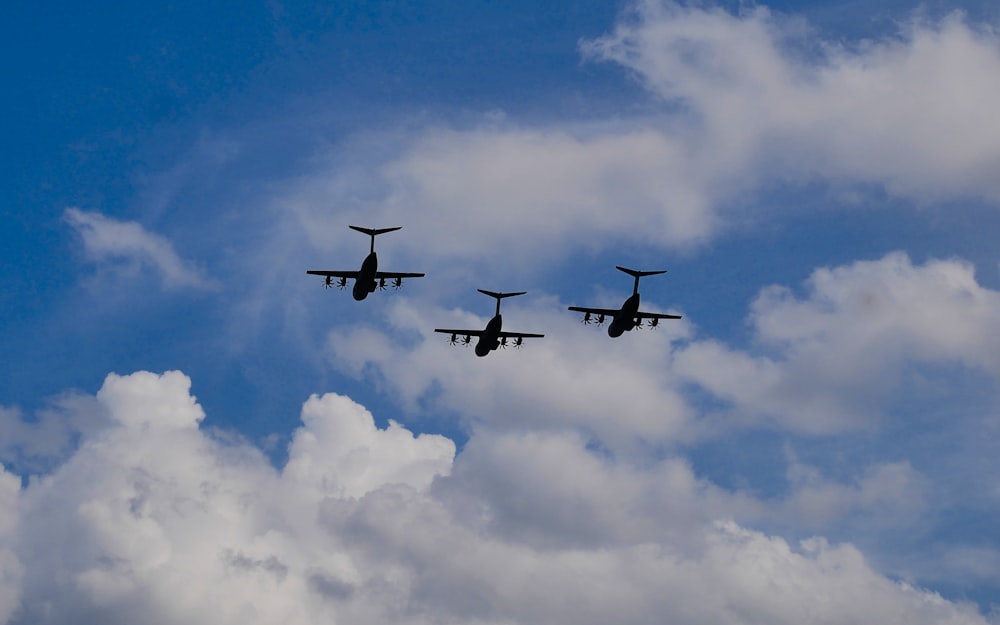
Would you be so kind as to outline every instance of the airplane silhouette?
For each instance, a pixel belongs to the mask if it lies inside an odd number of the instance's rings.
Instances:
[[[612,316],[612,321],[608,328],[608,333],[610,337],[614,338],[637,327],[642,327],[642,320],[650,319],[649,327],[656,328],[660,319],[681,319],[679,315],[643,312],[639,311],[640,297],[638,290],[639,281],[641,277],[666,273],[666,270],[656,271],[637,271],[616,265],[617,269],[633,276],[635,280],[633,294],[625,300],[619,309],[609,309],[569,306],[569,310],[584,313],[583,323],[587,324],[592,323],[591,315],[597,315],[595,322],[599,325],[603,324],[607,316]]]
[[[326,276],[324,285],[327,289],[336,286],[342,289],[346,287],[348,279],[355,279],[352,291],[354,299],[358,301],[364,300],[370,292],[386,289],[386,280],[392,280],[392,286],[396,289],[402,288],[404,278],[424,277],[425,273],[386,272],[378,271],[377,255],[374,250],[375,236],[385,233],[401,229],[401,227],[374,229],[364,228],[351,225],[349,228],[367,234],[371,237],[371,244],[370,253],[364,260],[359,271],[307,270],[306,274]],[[335,284],[332,278],[340,278]]]
[[[501,300],[508,297],[522,295],[526,292],[500,293],[479,289],[477,290],[496,299],[496,313],[483,330],[435,329],[435,332],[443,333],[451,335],[449,342],[453,345],[469,345],[473,336],[480,337],[475,347],[476,356],[482,357],[499,348],[505,348],[508,344],[508,339],[514,339],[512,344],[516,347],[520,347],[524,338],[542,338],[544,334],[539,334],[503,331],[500,310]],[[463,338],[459,339],[460,334]]]

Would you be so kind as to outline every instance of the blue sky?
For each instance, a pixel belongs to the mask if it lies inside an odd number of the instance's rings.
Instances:
[[[679,3],[647,2],[297,3],[13,8],[0,24],[10,96],[1,103],[8,146],[1,175],[0,452],[0,622],[134,622],[138,613],[162,622],[461,622],[504,623],[995,622],[1000,596],[999,482],[997,465],[1000,287],[999,228],[1000,11],[988,2]],[[613,340],[565,310],[568,305],[618,306],[632,284],[614,265],[670,271],[641,281],[645,307],[684,314],[684,320]],[[382,268],[428,275],[359,303],[303,271],[358,267],[368,242],[346,225],[404,228],[377,241]],[[529,292],[504,304],[505,326],[547,338],[481,359],[432,333],[433,327],[485,324],[494,304],[475,289]]]

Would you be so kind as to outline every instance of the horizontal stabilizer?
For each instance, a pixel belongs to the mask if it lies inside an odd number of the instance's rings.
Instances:
[[[477,290],[482,293],[498,299],[506,298],[513,296],[517,296],[525,294],[527,292],[511,292],[507,293],[499,292],[494,292],[481,289]]]
[[[637,278],[646,276],[655,275],[666,273],[666,270],[652,271],[640,271],[634,270],[620,266],[616,266],[617,269],[630,275]]]
[[[366,228],[350,225],[349,224],[349,228],[366,234],[374,237],[375,236],[385,233],[401,229],[401,227],[396,227],[376,229]]]

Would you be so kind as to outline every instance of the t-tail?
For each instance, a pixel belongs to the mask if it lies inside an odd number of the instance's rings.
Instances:
[[[661,274],[666,272],[666,270],[650,271],[638,271],[620,266],[616,266],[617,269],[634,277],[634,287],[633,294],[638,293],[638,288],[639,280],[641,277]]]
[[[496,305],[496,312],[495,314],[499,315],[500,309],[500,304],[502,299],[509,297],[522,295],[527,292],[510,292],[506,293],[502,292],[494,292],[481,289],[478,289],[479,292],[493,297],[497,300]]]
[[[375,236],[385,233],[401,229],[401,227],[396,227],[376,229],[366,228],[350,225],[349,228],[363,233],[369,235],[371,238],[371,246],[370,251],[374,253],[374,244]]]

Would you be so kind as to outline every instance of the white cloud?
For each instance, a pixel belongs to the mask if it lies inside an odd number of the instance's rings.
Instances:
[[[19,499],[21,484],[21,479],[10,473],[0,463],[0,623],[7,623],[16,608],[23,572],[23,567],[12,547],[15,539],[19,518]]]
[[[913,365],[970,367],[1000,376],[1000,340],[994,330],[1000,323],[1000,294],[977,284],[972,266],[958,260],[933,260],[915,267],[904,253],[893,253],[875,261],[861,261],[841,267],[817,269],[807,282],[804,299],[784,286],[764,288],[752,305],[751,321],[762,356],[734,350],[712,340],[697,342],[678,350],[673,371],[727,401],[745,418],[757,419],[763,417],[784,428],[817,434],[874,425],[879,413],[906,381],[907,368]]]
[[[526,339],[521,349],[510,347],[479,359],[468,349],[448,346],[448,335],[433,332],[434,327],[479,329],[485,326],[489,318],[402,299],[390,306],[385,324],[379,329],[364,324],[335,328],[329,333],[328,344],[332,365],[349,374],[368,379],[411,411],[422,405],[459,414],[473,422],[495,428],[581,429],[620,454],[640,443],[660,444],[675,439],[693,416],[666,371],[671,359],[672,343],[685,336],[689,327],[683,322],[662,323],[650,341],[628,340],[611,341],[602,328],[580,326],[562,303],[545,297],[519,305],[515,301],[503,307],[505,329],[546,334],[542,339]]]
[[[0,407],[0,461],[15,466],[22,472],[28,471],[32,472],[48,467],[51,462],[63,460],[73,449],[75,440],[82,432],[94,432],[106,423],[106,415],[94,398],[78,393],[68,393],[58,397],[47,407],[38,411],[34,419],[25,419],[19,409]]]
[[[276,472],[259,451],[242,443],[224,444],[196,427],[204,415],[190,395],[188,378],[176,373],[110,376],[97,396],[117,425],[90,435],[66,464],[17,493],[17,480],[0,473],[0,521],[0,617],[11,613],[15,591],[19,605],[11,623],[272,623],[385,622],[408,623],[662,623],[986,623],[975,609],[887,579],[871,568],[855,548],[814,539],[796,545],[710,517],[729,496],[695,479],[684,465],[670,460],[648,470],[624,467],[584,449],[582,439],[557,436],[473,435],[468,448],[450,464],[451,442],[436,436],[413,437],[398,425],[377,431],[368,413],[346,398],[330,395],[309,399],[285,472]],[[317,490],[320,474],[332,488]]]
[[[911,524],[926,511],[926,494],[929,484],[927,479],[906,462],[883,463],[868,467],[852,484],[842,484],[823,477],[818,469],[793,461],[788,468],[788,478],[792,492],[781,504],[782,511],[779,517],[785,522],[800,527],[823,528],[848,520],[856,524],[865,525],[868,532]]]
[[[467,276],[471,266],[479,274],[496,275],[494,258],[503,257],[505,271],[523,272],[559,259],[568,250],[593,252],[629,243],[682,250],[705,242],[727,225],[727,207],[746,207],[754,191],[775,183],[801,184],[820,180],[847,187],[875,184],[916,203],[972,197],[1000,200],[1000,127],[994,123],[994,111],[1000,108],[1000,40],[992,28],[971,26],[956,14],[938,22],[911,21],[899,34],[851,45],[828,41],[812,42],[816,35],[801,21],[778,17],[761,7],[734,16],[724,10],[643,0],[608,35],[582,44],[584,57],[615,62],[639,77],[652,93],[669,102],[660,115],[609,120],[572,120],[531,127],[485,121],[477,127],[461,129],[445,124],[416,131],[361,134],[334,149],[275,198],[274,205],[297,216],[307,240],[318,250],[354,245],[344,223],[406,225],[406,235],[393,240],[390,248],[429,264],[437,276],[451,280]]]
[[[699,157],[728,164],[730,171],[741,177],[759,175],[798,176],[885,184],[890,191],[912,199],[977,196],[1000,201],[1000,182],[995,174],[1000,164],[1000,129],[994,121],[994,112],[1000,105],[1000,43],[995,30],[987,26],[971,27],[958,12],[935,24],[914,19],[896,36],[849,46],[834,42],[811,43],[814,34],[800,21],[777,17],[761,6],[735,16],[719,8],[686,7],[668,0],[640,0],[610,35],[581,44],[586,56],[616,62],[635,73],[650,90],[669,101],[682,103],[697,119],[704,146]]]
[[[450,479],[437,484],[435,493],[445,500],[461,522],[500,538],[543,549],[601,549],[648,543],[669,544],[680,551],[699,538],[707,525],[720,518],[765,516],[765,506],[742,493],[730,493],[695,475],[691,466],[683,458],[669,457],[659,460],[620,458],[588,450],[586,438],[574,432],[502,432],[480,427],[463,450]]]
[[[456,415],[474,433],[459,465],[479,464],[479,482],[464,491],[496,493],[488,503],[465,501],[461,507],[499,534],[530,542],[536,531],[547,537],[569,515],[579,520],[561,536],[571,544],[660,536],[643,524],[668,509],[678,525],[655,525],[665,534],[685,534],[711,519],[729,517],[802,536],[812,531],[852,538],[875,550],[891,542],[878,556],[895,571],[923,571],[898,554],[916,548],[961,496],[990,496],[988,464],[994,450],[969,432],[991,432],[980,411],[982,398],[968,398],[961,386],[1000,375],[999,347],[992,329],[1000,325],[1000,295],[976,282],[973,266],[958,260],[931,260],[915,266],[904,253],[892,253],[880,259],[816,270],[802,288],[765,287],[751,305],[752,347],[743,349],[697,336],[692,319],[661,326],[656,332],[611,340],[599,329],[575,324],[563,304],[546,297],[513,301],[504,309],[506,327],[547,333],[518,351],[499,351],[481,359],[430,330],[434,327],[483,327],[486,318],[405,298],[393,301],[377,325],[366,323],[332,329],[327,343],[333,366],[366,381],[417,418],[443,410]],[[722,445],[741,463],[744,432],[762,428],[813,454],[805,461],[792,457],[783,476],[746,475],[736,480],[755,495],[725,492],[700,478],[687,461],[663,462],[661,454],[689,454],[688,444]],[[530,475],[552,475],[544,484],[558,484],[566,498],[541,488],[534,497],[520,490],[511,502],[503,494]],[[624,464],[612,470],[581,452],[589,444]],[[514,451],[534,447],[546,462],[534,463]],[[954,482],[979,484],[956,496]],[[910,539],[893,538],[901,526],[914,531]],[[575,466],[572,476],[549,468]],[[452,482],[470,479],[460,470],[452,475]],[[558,502],[547,515],[541,502]],[[594,492],[579,484],[602,484]]]
[[[96,212],[87,212],[73,207],[65,209],[64,218],[82,237],[87,256],[102,267],[109,267],[121,272],[135,274],[144,266],[150,266],[159,273],[168,288],[209,288],[213,283],[204,277],[198,269],[178,256],[171,243],[165,237],[149,232],[136,222],[120,221]]]
[[[380,328],[365,323],[335,328],[329,333],[328,348],[333,366],[350,375],[368,380],[412,413],[420,408],[446,409],[481,425],[579,429],[620,453],[638,441],[661,444],[725,434],[734,422],[747,426],[764,425],[798,433],[829,435],[860,429],[877,429],[884,410],[897,399],[900,389],[929,400],[947,398],[949,386],[929,383],[918,367],[976,371],[1000,377],[1000,339],[992,329],[1000,326],[1000,294],[977,283],[972,266],[959,260],[933,260],[915,266],[904,253],[891,253],[881,259],[816,270],[806,283],[803,296],[785,286],[764,287],[750,308],[753,349],[741,350],[710,338],[695,338],[688,320],[664,323],[644,341],[632,334],[612,341],[602,331],[574,324],[563,303],[545,297],[505,309],[505,328],[546,333],[546,338],[526,342],[517,353],[498,352],[480,360],[466,350],[447,347],[447,337],[430,331],[435,327],[482,328],[486,318],[461,311],[450,311],[409,299],[394,300]],[[698,420],[688,386],[693,383],[726,405],[719,414]]]
[[[705,188],[703,175],[687,166],[685,145],[651,127],[632,127],[580,137],[560,130],[440,131],[426,133],[402,155],[384,167],[384,176],[396,193],[387,200],[388,210],[413,203],[434,209],[441,220],[414,226],[420,238],[438,240],[446,255],[466,256],[478,252],[484,244],[489,249],[506,249],[516,260],[517,252],[530,246],[552,248],[542,258],[548,260],[568,243],[588,240],[586,247],[599,248],[618,238],[668,245],[685,245],[705,239],[715,228],[710,194]]]
[[[320,495],[358,498],[386,483],[406,484],[420,490],[426,489],[435,476],[448,474],[456,450],[451,440],[438,436],[422,434],[416,437],[396,422],[391,420],[386,430],[378,430],[370,413],[361,406],[342,396],[329,394],[322,397],[312,396],[303,406],[302,417],[305,426],[296,431],[289,449],[289,460],[283,472],[301,484],[313,484]]]
[[[600,251],[624,241],[686,248],[708,239],[719,227],[713,206],[720,197],[703,172],[691,169],[684,145],[655,127],[625,124],[610,128],[594,127],[578,132],[560,128],[479,128],[462,131],[439,126],[401,135],[361,137],[340,147],[306,176],[297,177],[272,201],[276,211],[300,221],[301,239],[324,256],[333,248],[348,268],[360,263],[366,245],[345,225],[404,226],[402,233],[379,240],[380,262],[388,267],[432,272],[438,281],[454,282],[472,276],[497,277],[537,270],[539,264],[558,262],[568,247]],[[340,150],[351,153],[350,162],[344,162]]]

